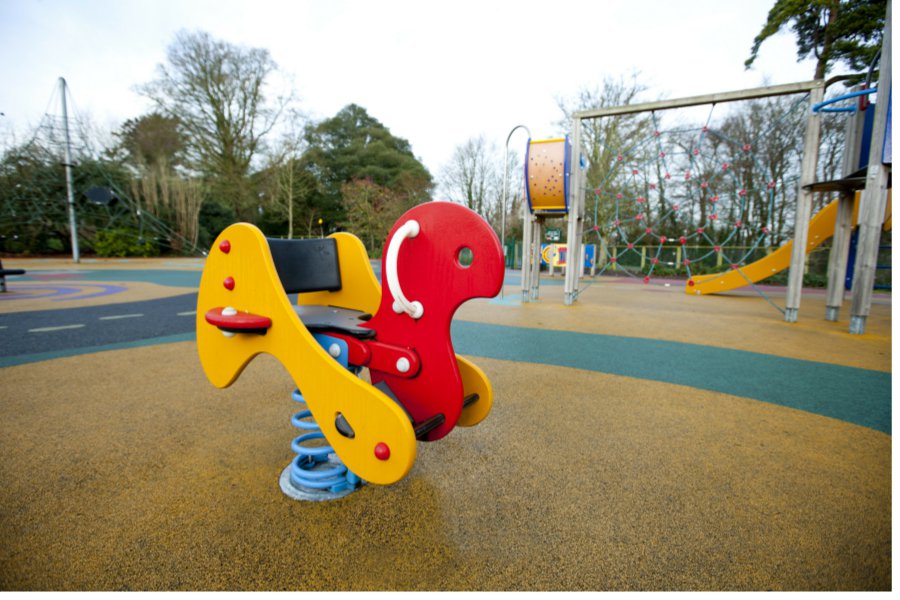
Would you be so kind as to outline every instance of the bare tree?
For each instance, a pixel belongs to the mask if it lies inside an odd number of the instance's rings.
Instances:
[[[178,175],[171,170],[164,159],[160,158],[153,166],[144,166],[138,176],[131,178],[131,195],[139,208],[174,225],[174,230],[178,235],[171,240],[172,248],[177,251],[189,250],[184,245],[185,241],[190,244],[192,250],[196,248],[199,236],[199,214],[204,201],[205,189],[202,181],[197,178],[188,178]]]
[[[768,245],[780,245],[790,237],[796,199],[803,139],[805,101],[796,97],[775,97],[748,102],[726,118],[721,127],[721,134],[732,142],[731,147],[725,147],[730,155],[722,155],[721,160],[730,164],[732,189],[727,192],[733,195],[744,189],[745,216],[760,228],[766,227]],[[747,144],[748,151],[740,150]]]
[[[259,188],[264,200],[265,210],[286,218],[287,222],[286,235],[288,239],[294,238],[295,222],[302,220],[308,221],[306,235],[311,235],[311,224],[319,216],[317,211],[311,208],[308,201],[319,184],[301,164],[301,157],[306,146],[302,133],[305,117],[296,111],[288,111],[287,126],[277,142],[271,145],[266,158],[267,164],[259,176]]]
[[[347,215],[347,229],[362,239],[370,252],[377,256],[392,226],[405,211],[420,202],[413,190],[419,190],[417,185],[401,185],[394,189],[376,184],[370,179],[358,179],[341,186],[342,201]]]
[[[500,154],[495,144],[488,142],[483,135],[468,140],[457,147],[449,163],[444,166],[439,176],[439,182],[450,200],[464,205],[488,219],[494,210],[502,183],[502,166],[499,170],[497,158]]]
[[[209,178],[213,193],[235,208],[243,218],[249,218],[256,200],[250,188],[248,176],[251,164],[262,146],[264,138],[272,129],[291,96],[270,99],[266,93],[266,83],[278,68],[265,49],[240,47],[212,38],[208,33],[180,31],[168,49],[168,65],[158,65],[158,79],[139,87],[139,91],[154,101],[162,114],[177,121],[185,136],[191,166]]]
[[[634,154],[646,148],[642,143],[652,131],[652,120],[649,115],[641,114],[618,117],[582,120],[581,143],[582,153],[587,163],[585,180],[588,190],[598,190],[593,203],[588,202],[586,218],[595,225],[610,222],[613,208],[608,196],[611,179],[620,171],[623,162],[640,162],[642,158]],[[638,82],[640,74],[634,71],[629,77],[605,77],[600,85],[592,88],[582,88],[573,98],[557,98],[557,104],[564,117],[558,122],[562,130],[569,130],[574,113],[586,110],[622,106],[635,103],[647,88]],[[660,207],[660,214],[666,212]]]

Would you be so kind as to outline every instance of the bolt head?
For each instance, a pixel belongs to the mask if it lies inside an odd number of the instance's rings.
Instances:
[[[374,451],[375,457],[379,460],[385,461],[389,459],[391,452],[389,446],[383,442],[380,442],[375,446]]]

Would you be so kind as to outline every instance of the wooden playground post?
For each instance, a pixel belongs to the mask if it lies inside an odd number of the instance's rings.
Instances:
[[[851,318],[849,330],[850,334],[864,334],[867,315],[870,311],[877,264],[877,258],[887,196],[887,186],[891,171],[891,157],[883,156],[891,96],[891,49],[891,27],[892,1],[888,0],[879,72],[878,92],[869,156],[866,185],[860,200],[859,238],[852,290]]]
[[[802,292],[803,275],[805,266],[809,224],[813,193],[809,186],[815,182],[819,150],[821,119],[819,113],[813,111],[813,107],[821,103],[824,97],[824,81],[818,80],[810,91],[809,106],[803,150],[799,188],[795,217],[794,233],[787,287],[784,320],[790,323],[797,321]]]
[[[542,227],[542,218],[538,216],[534,216],[532,223],[532,255],[529,296],[530,300],[537,300],[539,296],[541,256],[541,250],[540,235]]]
[[[531,266],[534,256],[532,249],[533,222],[535,218],[528,207],[527,202],[522,202],[523,234],[522,260],[521,275],[521,298],[522,302],[528,302],[531,285],[531,281],[532,271]]]
[[[521,290],[522,294],[522,302],[527,302],[538,299],[541,257],[540,244],[540,235],[542,227],[542,218],[532,213],[526,202],[523,202],[523,233]]]
[[[831,321],[838,320],[845,293],[845,282],[852,230],[855,225],[852,221],[855,196],[853,189],[845,188],[840,191],[834,231],[828,264],[825,319]],[[856,111],[847,121],[842,162],[842,175],[846,177],[858,170],[860,159],[865,118],[865,111]]]

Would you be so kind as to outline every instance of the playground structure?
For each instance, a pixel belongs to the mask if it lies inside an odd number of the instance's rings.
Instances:
[[[297,457],[285,470],[280,483],[287,496],[306,499],[329,499],[350,493],[363,481],[389,485],[403,479],[415,462],[417,441],[437,441],[458,426],[473,426],[485,418],[492,407],[491,383],[477,366],[454,353],[449,328],[455,310],[469,298],[497,296],[503,280],[503,259],[499,240],[489,225],[474,212],[457,204],[433,202],[414,207],[400,218],[389,235],[382,263],[384,289],[377,282],[362,243],[354,235],[341,232],[320,240],[268,240],[251,224],[235,224],[223,231],[215,243],[203,271],[198,298],[196,330],[201,364],[210,381],[219,388],[231,385],[253,357],[265,351],[282,362],[298,388],[293,397],[309,408],[295,415],[291,423],[307,432],[292,442]],[[312,446],[318,438],[325,438],[327,447]],[[359,376],[367,367],[371,384]],[[287,295],[297,293],[295,306]]]
[[[837,320],[843,299],[844,283],[848,265],[851,229],[858,225],[858,239],[852,274],[852,302],[849,331],[853,334],[864,334],[866,318],[870,311],[882,228],[890,229],[889,186],[891,166],[891,28],[889,7],[880,55],[878,88],[858,91],[824,102],[825,81],[819,80],[577,112],[573,117],[571,143],[568,138],[543,141],[539,147],[529,140],[525,169],[528,203],[524,217],[522,284],[522,301],[527,302],[538,298],[540,259],[539,238],[543,219],[548,215],[567,216],[567,255],[579,259],[565,261],[565,305],[575,303],[584,269],[585,188],[581,149],[582,123],[587,120],[650,113],[655,124],[657,111],[805,93],[808,106],[795,212],[793,239],[770,257],[744,268],[743,259],[729,261],[732,274],[691,277],[689,257],[678,255],[689,275],[686,293],[699,295],[720,292],[752,284],[785,268],[789,269],[785,308],[781,310],[787,323],[798,319],[806,254],[830,236],[835,238],[829,256],[827,320]],[[822,111],[854,111],[847,108],[828,109],[828,105],[872,93],[881,90],[869,136],[865,134],[865,113],[858,111],[848,120],[842,179],[834,181],[816,181]],[[713,192],[709,178],[697,181],[689,167],[681,176],[688,186],[699,186],[701,200],[715,204],[721,196]],[[840,191],[840,197],[810,223],[812,198],[815,193]],[[714,253],[722,257],[723,244],[711,240],[702,221],[699,227],[675,240],[683,246],[694,237],[710,242]],[[647,225],[637,239],[628,240],[629,252],[645,236],[658,242],[657,252],[650,264],[656,265],[666,239]],[[748,191],[742,188],[738,193],[739,215],[731,225],[737,230],[746,227],[742,198]],[[647,197],[640,195],[631,199],[640,207],[630,219],[640,226]],[[692,153],[698,156],[700,142],[713,132],[704,125]],[[619,202],[623,194],[617,194],[616,215],[611,228],[620,232]],[[768,230],[765,223],[755,225],[759,234],[756,246]],[[619,153],[616,161],[623,167],[628,162],[627,150]],[[746,142],[740,149],[749,155],[754,147]],[[719,216],[714,207],[708,217],[713,221]],[[776,181],[768,181],[769,199]],[[666,153],[661,148],[657,157],[663,162]],[[721,169],[726,172],[731,165],[725,160]],[[592,231],[599,233],[600,228],[595,220]],[[656,189],[657,183],[647,183],[647,189]],[[640,169],[633,168],[634,177],[641,175]],[[853,209],[857,191],[859,208]],[[677,203],[669,213],[679,211]],[[658,128],[652,136],[662,135]],[[672,175],[665,170],[665,180]]]
[[[274,349],[299,388],[292,396],[308,404],[337,443],[352,435],[379,459],[399,454],[362,404],[402,425],[406,404],[398,417],[355,371],[361,368],[390,375],[405,363],[422,373],[406,350],[418,351],[416,324],[436,313],[429,286],[474,275],[483,256],[470,229],[459,253],[450,244],[439,263],[413,260],[434,229],[424,215],[398,221],[385,243],[397,259],[395,277],[376,282],[358,241],[345,234],[302,243],[267,240],[250,227],[235,225],[212,245],[200,303],[177,341],[87,342],[77,355],[33,355],[33,362],[3,368],[6,399],[2,581],[5,589],[196,589],[597,591],[608,590],[887,590],[893,588],[891,297],[875,297],[866,336],[840,334],[838,324],[817,319],[786,329],[761,302],[739,296],[702,299],[676,289],[635,285],[624,279],[582,290],[575,307],[563,305],[563,286],[546,286],[544,305],[486,302],[465,303],[455,315],[453,346],[438,364],[460,370],[462,405],[458,426],[492,408],[493,420],[424,448],[413,441],[415,468],[395,487],[368,486],[339,503],[295,503],[272,491],[277,474],[288,461],[288,389],[281,363],[257,360],[230,392],[213,389],[195,373],[197,349],[214,365]],[[162,262],[116,261],[108,272],[13,259],[38,284],[133,280],[162,289]],[[342,469],[329,458],[312,454],[291,462],[280,479],[287,496],[302,497],[294,477]],[[309,497],[325,500],[357,489],[366,473],[347,470],[315,482]],[[30,302],[0,323],[6,341],[28,337],[24,315],[43,306]],[[831,204],[810,220],[806,245],[834,229],[840,206]],[[407,328],[401,336],[357,318],[332,322],[351,305]],[[99,318],[134,312],[106,296],[108,312],[94,314],[95,324],[137,323]],[[189,289],[172,289],[191,311],[201,266],[194,265]],[[438,422],[422,410],[422,421],[407,415],[413,434]],[[858,176],[828,184],[857,197]],[[491,378],[483,378],[454,353],[474,356]],[[824,296],[809,294],[803,308],[825,312]],[[440,239],[471,225],[461,219],[439,229]],[[27,292],[15,278],[6,297]],[[299,436],[297,454],[316,438]],[[303,411],[291,420],[299,427],[310,420]],[[67,309],[46,317],[64,320]]]
[[[582,256],[584,240],[585,190],[583,171],[572,166],[580,163],[582,121],[649,112],[655,123],[657,111],[786,95],[806,94],[807,112],[793,239],[772,255],[745,267],[743,258],[728,260],[731,271],[721,275],[691,276],[689,257],[685,254],[681,260],[689,275],[685,293],[699,295],[726,291],[754,283],[788,267],[789,271],[784,321],[797,322],[806,254],[830,237],[835,237],[829,258],[828,306],[825,319],[837,320],[842,300],[851,231],[858,224],[859,241],[853,278],[853,303],[850,322],[850,333],[864,333],[866,316],[870,308],[881,230],[890,228],[889,189],[890,157],[890,27],[886,28],[878,88],[886,91],[869,111],[874,112],[874,125],[869,136],[864,136],[865,113],[857,110],[848,120],[842,179],[824,182],[816,182],[821,113],[831,103],[850,100],[878,90],[861,90],[824,102],[825,82],[820,80],[580,112],[574,116],[571,145],[554,140],[563,156],[550,163],[564,166],[566,198],[560,199],[561,189],[551,184],[559,174],[526,158],[526,177],[529,199],[523,253],[523,302],[537,298],[539,260],[537,242],[542,218],[547,214],[568,216],[567,249],[569,256]],[[703,225],[675,240],[667,240],[648,227],[637,239],[628,240],[629,250],[645,236],[658,242],[657,256],[650,260],[655,265],[665,242],[684,245],[692,238],[704,239],[721,258],[723,244],[712,240]],[[585,263],[567,260],[564,303],[568,305],[576,301]],[[840,191],[840,197],[809,222],[813,193]],[[681,175],[686,185],[698,186],[712,204],[721,197],[712,193],[714,181],[693,180],[690,169]],[[748,228],[742,203],[733,228]],[[758,234],[757,245],[767,231],[764,223],[754,225]],[[611,230],[619,230],[621,223],[618,205]],[[623,169],[629,160],[626,151],[617,157]],[[697,143],[714,132],[703,126]],[[643,215],[639,207],[630,220],[639,224]],[[751,143],[740,148],[746,154],[752,153]],[[640,206],[647,198],[630,198]],[[770,196],[776,182],[767,182]],[[718,217],[714,207],[708,218]],[[600,232],[596,222],[590,232]],[[550,192],[557,195],[550,200],[546,196]],[[726,161],[722,166],[724,172],[730,164]],[[858,210],[853,209],[857,196]],[[529,157],[534,153],[530,143]]]
[[[828,104],[823,102],[825,83],[821,80],[728,93],[583,112],[575,115],[573,126],[573,151],[576,156],[580,149],[581,120],[663,109],[795,93],[804,91],[809,93],[809,105],[792,244],[784,318],[786,322],[797,322],[800,304],[805,255],[808,250],[809,225],[812,195],[821,191],[840,191],[834,228],[834,242],[829,259],[829,281],[826,320],[836,320],[843,298],[843,285],[847,264],[854,192],[861,189],[859,215],[859,239],[852,289],[853,296],[849,332],[862,335],[871,306],[880,236],[885,217],[891,161],[891,124],[890,113],[891,83],[891,28],[889,8],[881,49],[878,88],[881,93],[874,112],[874,124],[870,138],[864,178],[853,177],[848,167],[860,159],[862,146],[867,144],[862,137],[861,116],[850,118],[844,168],[845,178],[836,182],[815,182],[820,132],[820,110]],[[570,252],[574,252],[582,240],[584,207],[582,193],[574,193],[570,199],[569,228]],[[569,268],[566,272],[565,303],[570,304],[576,299],[581,271]],[[576,169],[573,190],[580,190],[579,173]]]
[[[565,217],[569,212],[569,200],[571,196],[572,152],[568,137],[543,140],[528,140],[525,159],[525,192],[526,202],[524,208],[522,279],[522,301],[527,302],[538,299],[540,280],[540,267],[543,259],[551,268],[567,264],[565,258],[560,256],[559,247],[555,245],[542,250],[540,242],[545,220],[549,218]]]

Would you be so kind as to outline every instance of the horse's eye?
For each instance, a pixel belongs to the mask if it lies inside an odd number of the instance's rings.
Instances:
[[[471,249],[467,247],[462,247],[459,251],[457,255],[457,260],[460,266],[467,268],[472,264],[474,257],[473,253]]]

